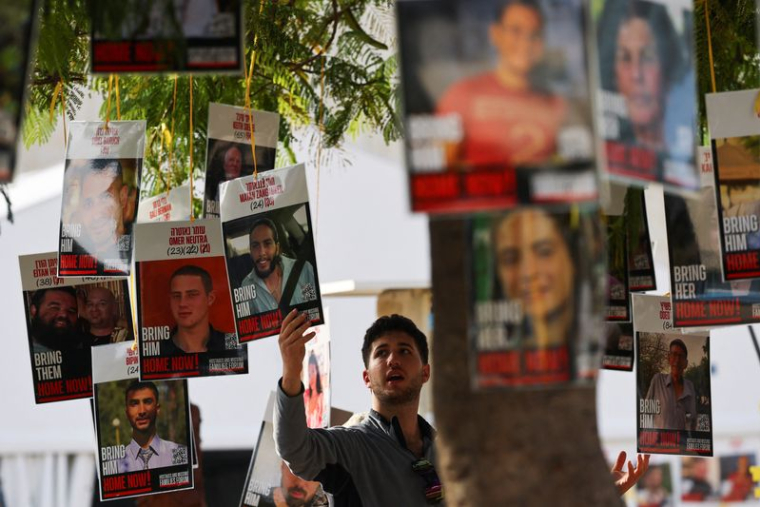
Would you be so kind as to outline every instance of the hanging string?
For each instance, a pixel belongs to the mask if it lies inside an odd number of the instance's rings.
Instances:
[[[194,181],[193,170],[193,139],[194,135],[193,120],[193,78],[191,73],[189,76],[189,100],[190,104],[189,119],[189,149],[190,153],[189,162],[190,190],[190,218],[191,222],[195,220],[193,206]]]
[[[119,81],[119,77],[117,74],[115,77],[115,84],[116,102],[117,116],[117,120],[121,121],[120,106],[120,102]]]
[[[318,110],[318,121],[319,139],[317,147],[316,162],[316,215],[315,219],[316,231],[314,240],[316,246],[319,229],[320,190],[320,180],[321,156],[324,128],[324,123],[323,118],[324,114],[325,72],[325,57],[322,56],[321,60],[320,83],[320,100]],[[325,49],[320,49],[320,55]]]
[[[171,124],[170,137],[167,143],[169,152],[168,159],[168,163],[169,177],[164,182],[167,192],[171,191],[171,174],[174,168],[173,164],[175,140],[174,141],[175,129],[175,117],[177,97],[178,76],[176,74],[174,77],[173,96],[172,107]],[[164,141],[163,136],[162,137],[162,146]]]
[[[714,64],[713,57],[713,52],[711,40],[711,30],[710,26],[708,0],[704,0],[704,7],[706,27],[707,34],[708,52],[710,66],[710,70],[712,90],[713,94],[717,91],[716,84]]]
[[[62,77],[55,87],[51,101],[49,113],[50,113],[50,121],[53,122],[54,118],[55,109],[58,97],[61,96],[61,102],[63,121],[64,142],[64,146],[66,146],[67,140],[66,124],[65,109],[65,100],[64,83]]]
[[[113,87],[113,74],[109,75],[108,86],[107,108],[106,111],[106,128],[107,130],[110,122],[111,108],[111,102]]]
[[[255,129],[251,106],[250,90],[256,58],[256,53],[258,37],[258,32],[255,32],[251,55],[251,62],[246,77],[245,107],[248,115],[248,121],[250,144],[254,169],[253,175],[255,180],[258,176],[257,163],[257,159],[255,151]],[[259,17],[260,18],[263,11],[264,0],[260,0]]]
[[[129,278],[129,288],[132,295],[130,298],[130,304],[131,308],[132,320],[133,329],[138,329],[136,318],[137,318],[136,305],[137,298],[133,296],[135,296],[136,292],[135,281],[136,279],[134,271],[131,271]],[[138,347],[138,333],[134,333],[134,339],[130,349],[133,351],[137,351]]]

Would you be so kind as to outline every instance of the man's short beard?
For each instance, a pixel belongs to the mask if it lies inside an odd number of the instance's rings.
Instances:
[[[81,344],[81,336],[79,336],[74,327],[61,329],[46,323],[38,316],[34,316],[31,321],[32,333],[36,342],[48,348],[55,350],[72,350],[80,348]]]
[[[397,406],[409,404],[419,398],[422,384],[414,383],[407,388],[401,391],[390,393],[383,388],[372,385],[372,392],[377,399],[386,405]]]
[[[276,254],[270,262],[270,266],[268,270],[264,271],[260,271],[258,267],[258,263],[254,262],[254,269],[256,273],[259,278],[264,279],[268,278],[274,271],[280,263],[280,254]]]
[[[312,507],[316,494],[312,498],[303,500],[291,497],[288,489],[283,488],[285,500],[288,507]],[[300,488],[293,488],[303,492],[304,498],[307,492]]]

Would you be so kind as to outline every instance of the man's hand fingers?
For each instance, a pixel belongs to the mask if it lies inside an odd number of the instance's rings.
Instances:
[[[625,451],[621,451],[618,456],[614,465],[611,471],[613,472],[620,471],[622,472],[626,459],[627,456]]]
[[[283,337],[282,344],[285,346],[290,346],[301,341],[305,332],[308,330],[311,325],[311,323],[307,320],[294,329],[287,335]]]
[[[305,314],[293,314],[297,310],[293,310],[288,316],[281,327],[280,338],[280,342],[286,342],[290,339],[292,334],[300,327],[302,323],[305,318]],[[287,320],[287,325],[285,323]]]

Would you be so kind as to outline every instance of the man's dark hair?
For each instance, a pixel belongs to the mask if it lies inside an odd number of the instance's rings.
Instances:
[[[319,370],[319,366],[317,358],[313,351],[312,351],[309,357],[308,362],[309,366],[314,365],[316,369],[317,374],[316,375],[316,390],[317,394],[321,394],[323,392],[321,382],[321,376]],[[314,395],[314,393],[309,392],[310,395]],[[308,390],[311,391],[311,389],[309,386]]]
[[[196,265],[186,265],[177,269],[170,277],[170,284],[176,276],[196,276],[200,277],[207,293],[211,292],[213,289],[213,284],[212,279],[208,271]]]
[[[264,225],[270,228],[273,232],[273,238],[275,242],[279,244],[278,230],[275,224],[271,219],[265,218],[261,218],[256,220],[249,229],[248,232],[249,237],[258,226]]]
[[[130,393],[140,390],[145,389],[150,389],[153,393],[156,400],[157,405],[159,401],[159,395],[158,390],[156,386],[153,382],[147,381],[140,381],[136,380],[129,384],[125,392],[125,404],[128,403]]]
[[[545,17],[542,9],[538,1],[539,0],[504,0],[499,3],[495,13],[495,23],[499,23],[507,9],[513,6],[520,6],[528,8],[536,12],[539,16],[542,28],[545,23]]]
[[[90,161],[90,170],[87,174],[99,172],[113,172],[121,184],[122,180],[123,169],[119,159],[94,159]]]
[[[429,351],[426,337],[409,318],[397,314],[393,314],[389,316],[383,316],[377,319],[366,331],[362,348],[362,354],[365,366],[366,368],[369,363],[369,358],[373,342],[378,339],[392,332],[404,332],[413,338],[422,359],[423,364],[428,364]]]
[[[688,351],[686,346],[684,342],[680,339],[676,338],[670,342],[669,349],[669,350],[674,346],[680,347],[684,353],[686,359],[688,359]]]
[[[54,291],[63,292],[70,295],[77,301],[77,295],[76,291],[73,287],[67,286],[57,287],[42,289],[35,291],[32,297],[31,301],[31,305],[32,305],[39,309],[41,303],[45,295],[50,291]]]

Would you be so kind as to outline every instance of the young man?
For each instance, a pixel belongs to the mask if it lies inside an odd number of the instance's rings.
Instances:
[[[327,492],[341,491],[336,497],[336,505],[341,505],[341,494],[358,496],[363,507],[402,505],[406,507],[425,506],[443,498],[441,486],[434,468],[436,453],[434,444],[435,432],[425,420],[417,414],[421,388],[430,378],[427,339],[410,319],[397,315],[380,317],[366,332],[362,348],[365,369],[362,374],[365,386],[371,390],[372,408],[365,420],[353,427],[335,427],[327,429],[307,429],[303,397],[304,387],[300,380],[306,342],[313,338],[315,332],[305,333],[310,325],[305,315],[299,315],[293,310],[283,321],[278,341],[283,365],[283,375],[277,393],[274,417],[274,433],[277,452],[295,474],[306,480],[321,480]],[[626,454],[621,452],[612,471],[614,481],[621,494],[633,486],[648,467],[648,457],[638,456],[636,469],[630,462],[624,472]]]
[[[172,275],[170,281],[170,308],[177,327],[172,331],[170,339],[162,342],[161,355],[180,355],[184,353],[196,353],[212,351],[226,350],[225,334],[213,328],[209,321],[210,308],[216,299],[216,295],[210,274],[203,268],[193,265],[185,265],[176,270]]]
[[[296,260],[281,254],[279,234],[276,226],[272,220],[265,218],[255,221],[249,231],[250,256],[253,262],[253,269],[242,281],[241,287],[251,286],[255,288],[256,297],[248,302],[251,315],[256,315],[277,309],[281,302],[285,288],[296,264]],[[310,262],[306,261],[302,266],[300,272],[296,274],[298,278],[289,301],[290,305],[311,301],[316,298],[314,270]]]
[[[126,449],[126,456],[121,460],[118,468],[121,473],[158,468],[187,463],[187,447],[171,441],[162,439],[157,435],[156,420],[160,412],[159,393],[154,383],[148,382],[133,381],[127,388],[125,394],[125,413],[132,430],[132,438]]]

